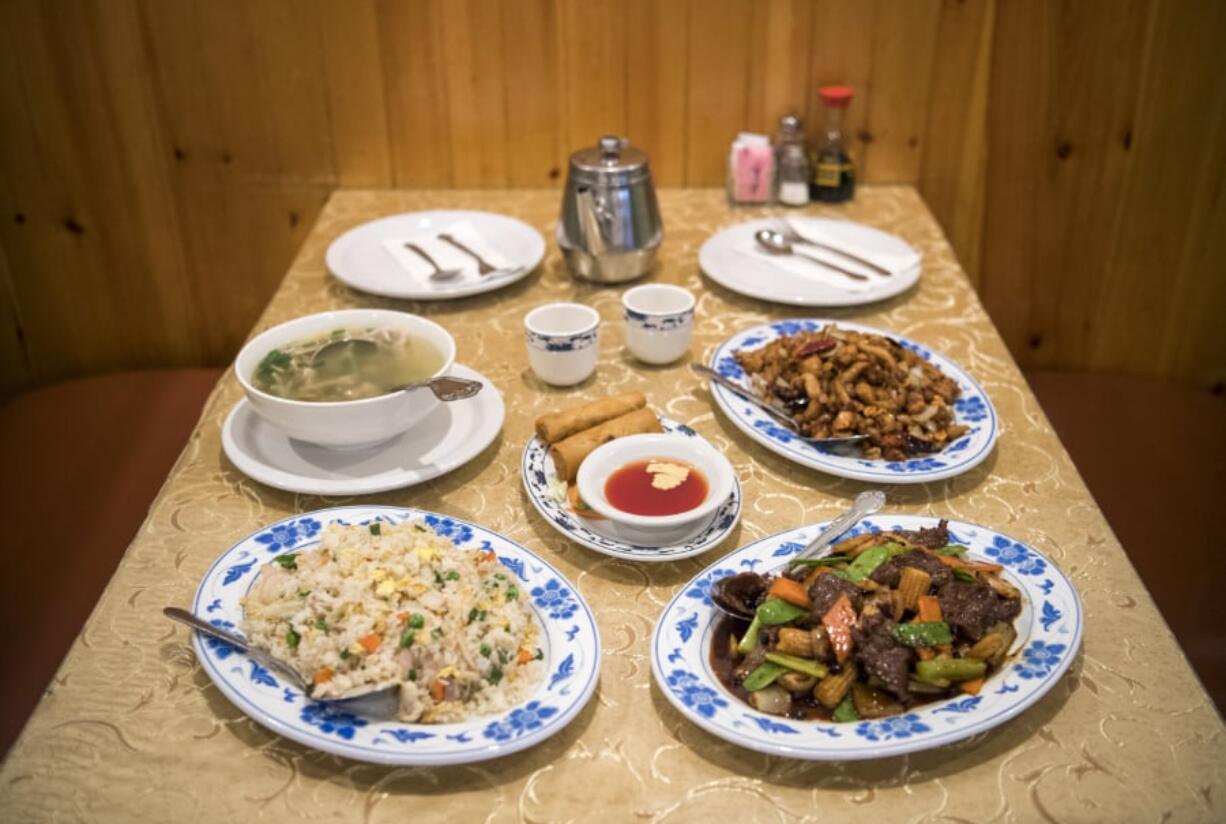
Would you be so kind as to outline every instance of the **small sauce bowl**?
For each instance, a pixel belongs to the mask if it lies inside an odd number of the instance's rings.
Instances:
[[[599,447],[584,459],[577,476],[579,493],[585,503],[608,520],[608,529],[620,540],[642,546],[668,546],[683,542],[699,532],[732,493],[736,474],[726,458],[702,439],[673,434],[639,434],[617,439]],[[694,508],[677,514],[664,516],[642,516],[622,511],[611,504],[605,494],[606,482],[616,471],[627,465],[645,459],[671,460],[690,466],[702,473],[707,483],[707,496]]]

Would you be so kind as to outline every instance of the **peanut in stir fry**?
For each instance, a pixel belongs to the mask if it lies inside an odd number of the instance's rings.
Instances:
[[[953,405],[960,391],[956,383],[927,361],[889,338],[843,329],[831,325],[820,330],[784,336],[756,350],[736,352],[736,359],[753,380],[757,390],[788,411],[802,432],[812,438],[844,437],[861,434],[869,436],[859,443],[864,457],[871,459],[902,460],[920,454],[940,451],[968,431],[968,427],[955,423]]]

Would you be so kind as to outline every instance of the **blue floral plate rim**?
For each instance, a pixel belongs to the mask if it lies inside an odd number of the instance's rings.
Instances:
[[[528,498],[542,518],[559,533],[576,543],[600,553],[625,560],[649,562],[668,562],[699,555],[720,545],[736,527],[743,509],[743,496],[739,478],[734,477],[734,489],[728,499],[712,516],[707,525],[693,538],[683,544],[665,547],[638,546],[604,535],[588,527],[570,513],[567,507],[553,500],[548,494],[547,470],[548,450],[535,434],[525,446],[521,458],[521,480]],[[680,433],[690,437],[704,437],[687,425],[662,415],[658,416],[665,433]]]
[[[716,346],[707,364],[728,378],[739,382],[744,374],[733,357],[734,352],[743,348],[755,348],[786,334],[817,329],[830,324],[854,330],[888,337],[930,361],[958,383],[962,393],[955,405],[957,419],[971,427],[971,431],[941,452],[904,461],[867,460],[857,455],[841,455],[831,448],[821,448],[803,442],[760,410],[722,387],[709,382],[709,390],[723,415],[748,436],[776,454],[807,467],[849,479],[900,484],[926,483],[955,477],[973,469],[985,460],[994,450],[999,432],[999,418],[990,398],[982,386],[954,361],[915,341],[890,331],[842,319],[824,318],[791,318],[760,324],[737,332]]]
[[[662,611],[651,639],[651,665],[656,686],[683,717],[724,740],[759,752],[798,759],[840,761],[889,757],[940,747],[988,731],[1017,717],[1047,694],[1063,676],[1080,650],[1084,627],[1082,604],[1073,584],[1051,560],[1034,548],[988,527],[950,519],[953,542],[968,546],[969,556],[1003,565],[1006,578],[1025,593],[1023,611],[1015,623],[1019,634],[1010,663],[992,677],[978,696],[962,696],[914,708],[906,714],[870,721],[841,724],[787,719],[759,713],[731,694],[710,670],[708,648],[718,614],[710,603],[709,590],[714,580],[761,565],[765,571],[801,549],[828,521],[789,529],[746,545],[702,570],[679,590]],[[935,516],[885,515],[865,518],[846,535],[870,531],[933,525]]]
[[[528,700],[506,711],[450,724],[406,724],[398,721],[363,718],[332,705],[312,701],[233,647],[193,632],[190,640],[202,669],[227,699],[251,719],[281,736],[317,750],[364,762],[409,766],[430,766],[479,762],[535,746],[565,728],[587,704],[598,684],[601,642],[593,612],[577,588],[547,560],[500,533],[462,519],[415,508],[381,505],[346,505],[292,515],[265,526],[238,541],[216,559],[203,576],[192,603],[195,614],[233,630],[241,620],[241,600],[254,580],[257,566],[288,549],[310,549],[324,525],[331,522],[364,523],[374,520],[397,522],[419,517],[456,546],[495,551],[501,564],[522,581],[544,635],[547,663],[542,680]]]

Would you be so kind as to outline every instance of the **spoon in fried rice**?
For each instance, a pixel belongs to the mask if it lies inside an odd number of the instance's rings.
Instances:
[[[376,718],[395,718],[399,703],[399,684],[377,685],[334,698],[320,698],[313,696],[314,685],[302,676],[293,666],[263,649],[253,646],[243,637],[211,624],[183,608],[168,606],[162,610],[166,617],[189,626],[206,635],[228,644],[245,653],[256,663],[280,673],[309,698],[344,705],[345,709],[364,716]]]

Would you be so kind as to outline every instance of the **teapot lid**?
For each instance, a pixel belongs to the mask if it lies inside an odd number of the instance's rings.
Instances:
[[[581,148],[570,156],[570,169],[573,177],[588,183],[622,184],[638,180],[649,175],[648,157],[645,152],[631,146],[626,138],[610,135],[601,137],[596,146]]]

